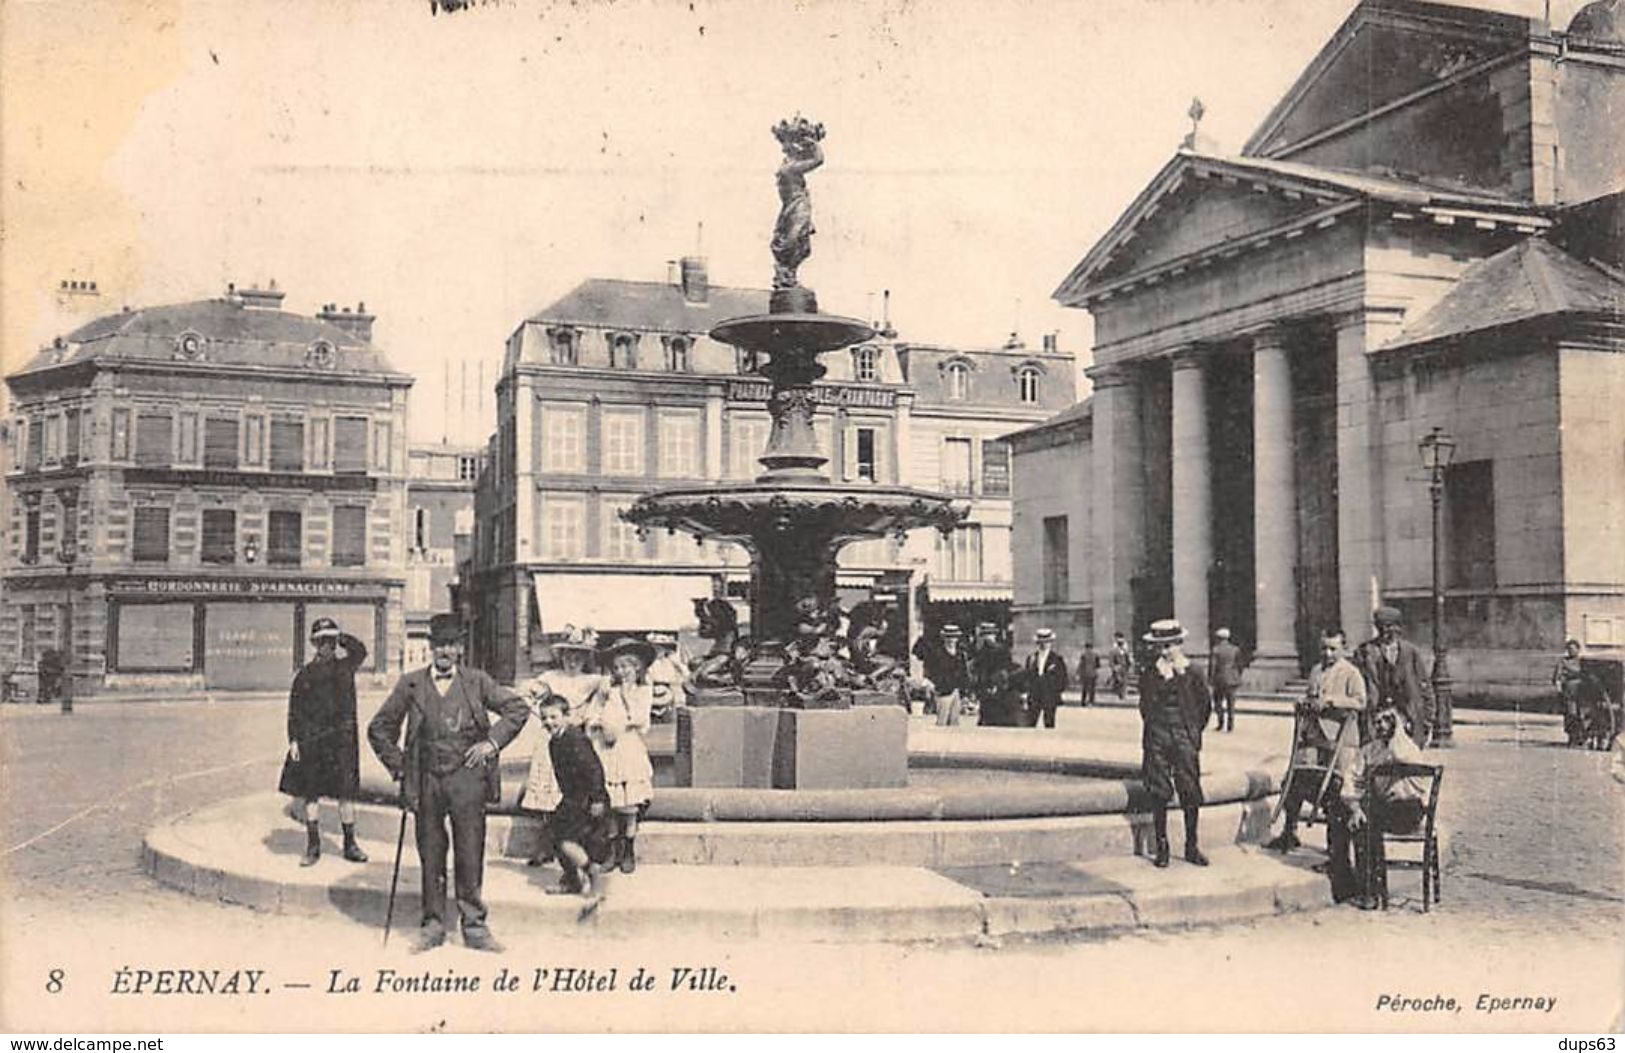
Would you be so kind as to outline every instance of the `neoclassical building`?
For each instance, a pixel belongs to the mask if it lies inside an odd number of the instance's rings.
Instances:
[[[743,602],[750,578],[744,550],[662,533],[642,537],[618,516],[644,492],[696,482],[755,478],[768,433],[767,382],[747,356],[707,335],[723,319],[766,312],[769,291],[713,285],[703,260],[690,257],[664,282],[591,278],[517,327],[509,339],[497,399],[498,423],[476,498],[477,537],[463,602],[473,621],[475,658],[500,678],[524,675],[540,639],[571,624],[614,630],[692,631],[692,600],[718,589]],[[937,620],[971,621],[1007,612],[1010,599],[1010,457],[1001,436],[1013,421],[1038,422],[1075,400],[1075,361],[1049,338],[1036,350],[1014,339],[997,348],[957,348],[900,341],[884,322],[875,340],[825,356],[815,426],[832,478],[950,490],[964,499],[971,515],[952,537],[917,530],[901,545],[890,540],[861,542],[843,550],[838,585],[844,603],[884,592],[900,604],[893,646],[906,654],[908,635]]]
[[[1091,400],[1016,440],[1017,615],[1030,622],[1059,619],[1099,642],[1172,614],[1186,623],[1199,654],[1221,624],[1256,651],[1255,679],[1278,684],[1312,660],[1318,630],[1338,624],[1363,639],[1377,603],[1398,604],[1424,649],[1431,638],[1431,506],[1417,445],[1436,426],[1459,444],[1445,481],[1446,631],[1459,693],[1494,693],[1542,681],[1566,634],[1600,647],[1625,643],[1625,549],[1615,538],[1625,487],[1625,280],[1620,195],[1625,175],[1625,60],[1616,3],[1592,3],[1562,32],[1536,19],[1410,0],[1370,0],[1359,5],[1235,157],[1181,148],[1058,287],[1055,298],[1095,317]],[[1071,497],[1028,481],[1066,463]]]
[[[311,317],[282,310],[284,292],[231,286],[221,298],[119,311],[85,324],[36,354],[5,379],[10,393],[0,628],[0,672],[27,677],[48,648],[63,654],[81,693],[284,689],[305,655],[306,625],[330,615],[370,646],[368,668],[379,681],[402,666],[407,396],[413,380],[395,370],[371,340],[372,314],[328,304]]]

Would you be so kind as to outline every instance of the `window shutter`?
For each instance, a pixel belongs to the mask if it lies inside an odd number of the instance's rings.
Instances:
[[[273,420],[270,427],[270,466],[273,470],[300,471],[304,466],[304,428],[302,422],[293,420]]]
[[[368,464],[368,419],[356,417],[339,417],[334,419],[334,472],[366,472]]]
[[[234,511],[223,509],[204,509],[202,515],[202,545],[201,560],[206,563],[219,564],[230,564],[235,562],[236,544],[236,520]]]
[[[70,466],[77,464],[81,456],[82,431],[81,424],[82,412],[78,409],[69,409],[66,416],[64,462]]]
[[[239,422],[234,418],[210,418],[205,422],[204,463],[205,467],[225,467],[234,468],[238,466],[239,441]]]
[[[169,509],[160,507],[141,507],[134,510],[132,538],[133,542],[132,557],[135,561],[152,562],[167,562],[169,557]]]
[[[848,424],[843,431],[843,448],[842,452],[843,470],[843,476],[846,481],[854,481],[858,476],[858,470],[857,427]]]
[[[284,510],[271,510],[268,519],[268,564],[276,566],[296,566],[301,563],[302,535],[302,517],[300,511]]]
[[[136,433],[136,461],[137,465],[166,466],[171,465],[172,449],[173,417],[168,413],[157,413],[143,412],[137,420]]]
[[[362,566],[365,562],[366,522],[367,508],[358,506],[341,506],[333,509],[332,565],[337,566]]]

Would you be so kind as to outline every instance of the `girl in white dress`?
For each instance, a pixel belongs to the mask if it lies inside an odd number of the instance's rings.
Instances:
[[[583,724],[589,711],[596,707],[598,696],[608,689],[607,679],[601,674],[591,671],[590,666],[596,645],[596,634],[590,629],[576,629],[570,627],[567,638],[551,645],[558,667],[544,672],[523,684],[533,709],[539,709],[540,703],[552,695],[565,700],[567,720]],[[535,749],[520,800],[524,809],[543,814],[543,836],[529,862],[529,866],[540,866],[554,859],[554,847],[547,833],[551,817],[561,798],[561,791],[556,781],[549,751],[549,737],[544,735]]]
[[[653,647],[640,639],[622,638],[599,654],[610,670],[607,689],[599,694],[586,719],[587,730],[599,752],[612,809],[616,816],[617,837],[610,863],[631,874],[636,868],[635,843],[639,817],[653,798],[652,768],[644,737],[650,725],[653,694],[646,673],[655,656]]]

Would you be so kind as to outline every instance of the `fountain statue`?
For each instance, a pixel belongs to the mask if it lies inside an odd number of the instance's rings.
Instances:
[[[760,461],[763,471],[754,481],[660,491],[643,497],[622,515],[641,530],[661,529],[740,544],[751,556],[751,653],[745,663],[728,654],[722,638],[696,698],[699,710],[720,704],[778,710],[845,709],[876,694],[891,698],[895,677],[882,675],[878,693],[874,673],[892,671],[876,660],[872,646],[857,661],[838,655],[835,571],[838,552],[850,542],[903,536],[913,528],[931,526],[949,532],[966,514],[945,495],[887,483],[832,483],[812,423],[822,395],[816,383],[826,374],[819,356],[874,337],[874,329],[859,320],[819,312],[815,293],[799,283],[798,269],[810,257],[813,222],[805,176],[823,163],[824,126],[797,115],[772,129],[785,157],[776,177],[782,206],[772,240],[774,279],[768,314],[725,319],[710,332],[714,339],[755,355],[771,385],[767,406],[773,422]],[[738,687],[727,684],[730,670],[738,670]]]

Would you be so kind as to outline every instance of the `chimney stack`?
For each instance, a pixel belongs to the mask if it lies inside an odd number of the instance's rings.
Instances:
[[[228,299],[234,298],[247,308],[276,310],[280,308],[286,293],[277,289],[275,280],[270,280],[267,288],[237,287],[228,283]]]
[[[681,259],[681,285],[685,302],[703,304],[708,303],[708,280],[706,258],[697,256],[686,256]]]
[[[372,326],[376,316],[367,312],[363,300],[353,310],[347,306],[341,309],[334,303],[327,304],[315,315],[317,319],[339,327],[365,343],[372,343]]]
[[[1043,334],[1042,342],[1043,352],[1054,353],[1058,351],[1058,330],[1054,332]]]

